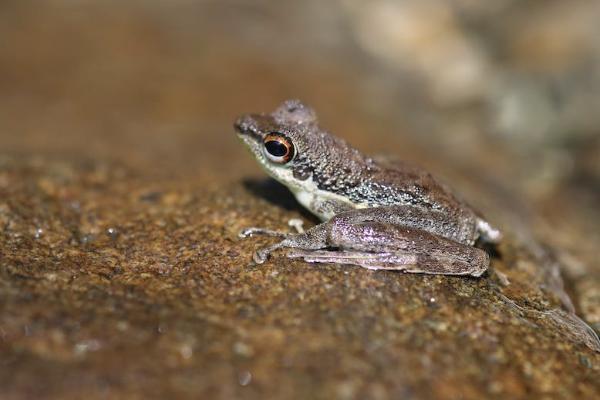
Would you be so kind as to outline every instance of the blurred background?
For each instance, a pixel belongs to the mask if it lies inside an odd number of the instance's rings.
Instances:
[[[8,151],[76,153],[97,157],[133,158],[150,163],[175,162],[177,168],[195,171],[200,166],[214,169],[226,167],[235,160],[200,160],[200,148],[235,146],[230,127],[233,117],[244,111],[269,111],[284,98],[299,97],[318,109],[323,123],[338,134],[364,136],[373,150],[387,149],[384,135],[395,135],[459,163],[481,162],[492,175],[509,176],[514,183],[545,194],[560,182],[573,182],[598,191],[600,60],[600,4],[588,1],[435,1],[361,1],[341,0],[325,2],[216,1],[3,0],[0,10],[1,147]]]
[[[249,176],[265,176],[233,135],[232,123],[240,113],[272,111],[285,98],[299,98],[316,108],[322,126],[368,153],[387,153],[420,164],[460,186],[463,179],[472,182],[468,198],[494,217],[498,205],[528,218],[519,221],[534,230],[561,257],[577,310],[596,330],[600,329],[600,267],[597,256],[600,234],[600,45],[600,1],[474,0],[363,1],[357,0],[252,1],[234,0],[1,0],[0,5],[0,169],[6,159],[28,159],[43,167],[46,159],[125,166],[151,179],[173,179],[196,188],[240,183]]]

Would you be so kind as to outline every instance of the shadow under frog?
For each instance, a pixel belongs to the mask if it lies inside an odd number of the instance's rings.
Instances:
[[[267,201],[271,204],[282,208],[288,211],[297,210],[306,219],[318,225],[320,221],[316,216],[306,209],[302,207],[290,191],[282,184],[270,178],[246,178],[241,181],[244,188],[249,192],[258,197],[260,197]]]

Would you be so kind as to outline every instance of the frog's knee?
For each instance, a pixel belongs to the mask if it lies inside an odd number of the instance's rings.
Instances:
[[[253,258],[253,261],[257,264],[263,264],[267,260],[269,256],[269,252],[267,251],[261,250],[257,250],[259,251],[255,251],[252,258]]]
[[[345,249],[355,249],[376,250],[385,247],[394,236],[390,233],[390,229],[384,224],[373,222],[352,224],[344,223],[334,223],[330,225],[327,234],[327,240],[330,246]]]
[[[489,267],[490,262],[490,258],[488,254],[484,251],[476,248],[470,265],[472,265],[472,269],[468,274],[477,277],[481,276]]]

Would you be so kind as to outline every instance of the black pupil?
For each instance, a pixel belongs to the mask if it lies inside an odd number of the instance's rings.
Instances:
[[[267,141],[265,144],[266,150],[272,155],[276,157],[280,157],[284,156],[288,153],[288,149],[284,144],[279,141],[275,140],[270,140],[272,141]]]

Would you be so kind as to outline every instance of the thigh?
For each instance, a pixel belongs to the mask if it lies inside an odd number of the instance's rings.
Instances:
[[[327,222],[332,227],[353,225],[365,222],[374,222],[401,227],[417,229],[461,243],[469,245],[473,244],[478,237],[477,222],[477,217],[467,212],[461,213],[447,213],[439,211],[409,206],[392,206],[369,208],[348,211],[337,215]]]
[[[436,274],[469,275],[479,276],[489,267],[489,257],[486,252],[480,249],[453,241],[419,229],[374,222],[362,222],[356,224],[344,226],[339,225],[330,227],[327,240],[329,248],[335,250],[302,251],[291,252],[290,257],[303,257],[306,261],[319,262],[333,262],[358,265],[372,269],[404,270],[410,272],[416,272]]]

